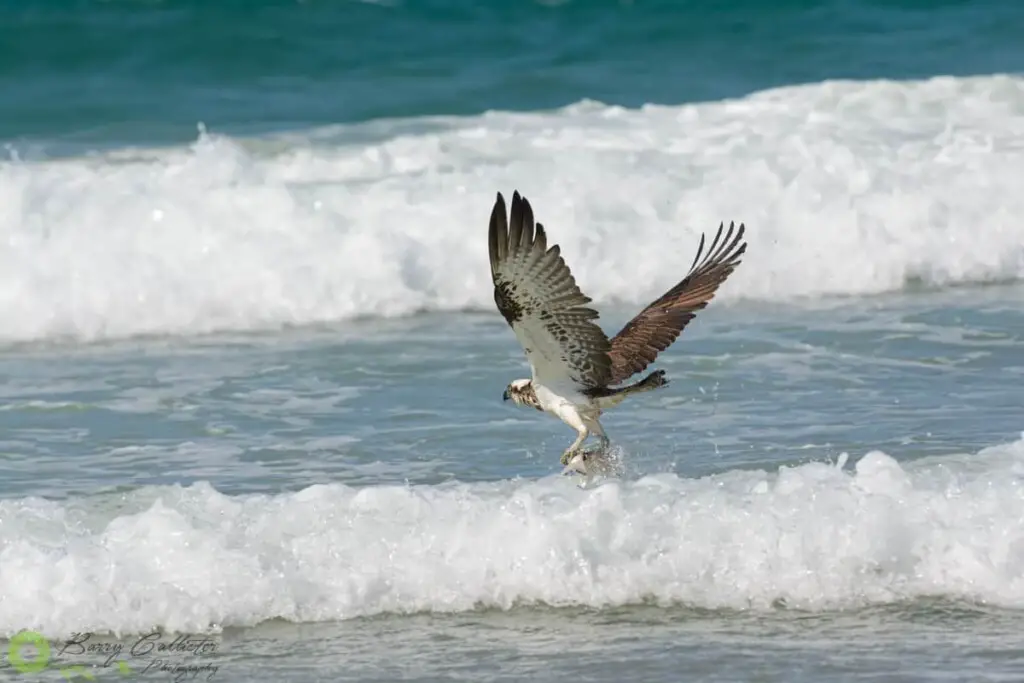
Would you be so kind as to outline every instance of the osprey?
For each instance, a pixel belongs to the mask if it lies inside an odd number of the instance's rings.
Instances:
[[[522,347],[532,370],[532,379],[515,379],[505,388],[503,399],[554,415],[577,431],[577,437],[560,459],[565,466],[577,455],[588,456],[579,449],[591,433],[599,438],[603,450],[611,443],[599,422],[601,414],[633,394],[650,391],[669,384],[662,369],[653,372],[633,384],[616,386],[643,370],[670,346],[699,309],[705,308],[723,282],[739,264],[747,245],[741,242],[745,228],[731,223],[723,240],[724,222],[703,261],[704,235],[688,275],[629,321],[611,341],[594,321],[600,314],[586,305],[592,300],[581,292],[557,245],[548,246],[544,225],[535,222],[531,204],[515,190],[508,219],[504,199],[499,191],[491,214],[489,228],[489,255],[495,303]]]

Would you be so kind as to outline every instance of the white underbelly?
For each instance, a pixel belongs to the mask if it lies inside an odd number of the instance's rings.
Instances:
[[[586,397],[574,390],[567,390],[560,388],[551,388],[544,385],[535,385],[534,390],[540,404],[543,409],[550,412],[559,412],[559,409],[571,406],[580,409],[587,409],[590,405],[590,400]]]

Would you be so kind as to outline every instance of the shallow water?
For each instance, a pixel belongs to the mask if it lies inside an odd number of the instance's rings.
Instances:
[[[606,417],[606,427],[622,451],[627,475],[584,492],[559,474],[558,455],[573,435],[563,424],[501,402],[500,392],[523,368],[513,336],[497,315],[437,315],[284,333],[11,350],[5,355],[2,422],[8,472],[0,491],[2,631],[34,627],[59,640],[79,631],[121,631],[129,643],[154,627],[200,633],[221,627],[217,679],[246,680],[257,671],[280,680],[379,680],[469,677],[617,680],[628,674],[669,681],[680,670],[700,672],[701,681],[785,675],[785,680],[838,680],[904,665],[917,681],[944,673],[936,651],[1003,681],[1021,673],[1016,640],[1024,597],[1024,454],[1019,407],[1024,317],[1017,305],[1024,290],[1016,285],[902,294],[797,307],[709,307],[662,360],[671,387],[633,399]],[[614,328],[624,311],[612,310],[607,325]]]

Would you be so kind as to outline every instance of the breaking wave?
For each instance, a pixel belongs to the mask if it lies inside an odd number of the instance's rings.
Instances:
[[[4,161],[0,170],[0,340],[82,339],[254,329],[435,310],[491,309],[486,250],[486,223],[495,191],[526,193],[588,293],[598,302],[643,303],[677,280],[690,263],[700,234],[732,220],[747,223],[750,245],[744,264],[722,290],[721,300],[868,294],[900,289],[912,281],[937,286],[1024,278],[1024,194],[1019,190],[1024,164],[1024,79],[1008,75],[905,82],[830,82],[765,91],[739,100],[629,110],[588,102],[549,112],[383,121],[245,141],[204,133],[187,148],[118,150],[78,158]]]
[[[319,485],[288,494],[225,496],[204,483],[183,487],[147,487],[131,493],[61,502],[32,498],[0,501],[0,636],[31,628],[57,639],[78,631],[140,633],[154,627],[195,632],[280,618],[299,622],[341,619],[385,613],[446,612],[527,604],[609,607],[648,601],[714,608],[765,609],[780,604],[812,611],[884,603],[929,596],[982,601],[1009,608],[1024,608],[1024,444],[1023,440],[962,456],[950,455],[901,464],[880,451],[869,452],[852,464],[811,463],[769,471],[734,471],[695,480],[662,473],[580,491],[566,477],[410,487]]]

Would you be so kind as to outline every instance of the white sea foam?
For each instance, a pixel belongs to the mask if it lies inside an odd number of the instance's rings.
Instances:
[[[871,293],[902,288],[911,279],[937,285],[1024,277],[1024,142],[1024,78],[992,76],[909,82],[827,83],[778,89],[734,101],[629,110],[587,102],[554,112],[379,122],[266,140],[239,141],[206,134],[188,148],[124,151],[71,160],[0,163],[0,340],[117,337],[141,333],[186,333],[467,308],[492,308],[486,259],[486,224],[495,192],[518,188],[528,196],[589,294],[599,301],[642,303],[676,281],[691,262],[699,234],[731,220],[747,222],[751,246],[745,263],[721,293],[721,300]]]
[[[143,489],[124,500],[68,504],[34,499],[0,501],[0,636],[30,627],[56,638],[81,630],[135,633],[154,627],[192,631],[253,624],[273,618],[308,621],[419,611],[455,611],[520,604],[611,606],[650,600],[715,608],[766,609],[778,604],[812,610],[882,603],[931,596],[977,600],[1024,609],[1024,439],[967,456],[947,456],[901,465],[881,452],[867,453],[852,465],[806,464],[773,472],[737,471],[692,481],[662,474],[581,491],[568,478],[414,487],[323,485],[276,496],[227,497],[205,485]]]

